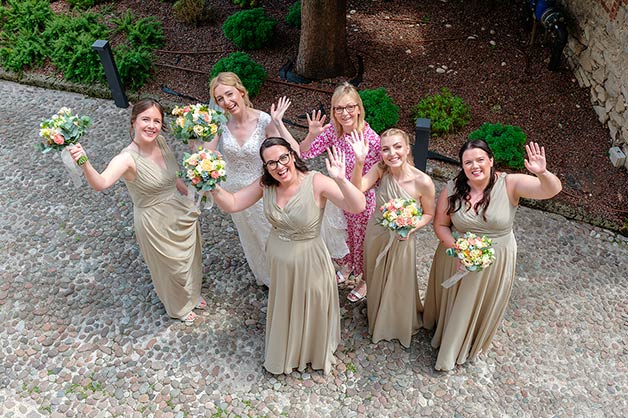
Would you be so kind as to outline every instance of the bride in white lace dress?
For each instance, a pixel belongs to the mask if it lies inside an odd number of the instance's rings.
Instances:
[[[295,150],[299,149],[298,144],[283,124],[282,119],[286,110],[290,105],[290,101],[284,96],[271,106],[271,114],[253,108],[246,89],[237,75],[230,72],[222,72],[210,81],[210,93],[213,100],[227,115],[227,122],[220,138],[216,138],[207,145],[211,149],[219,149],[227,163],[227,181],[221,186],[232,193],[243,188],[261,176],[259,149],[261,144],[267,137],[279,136],[289,141]],[[231,214],[248,264],[255,277],[257,283],[269,286],[270,280],[267,268],[264,249],[270,230],[270,226],[263,212],[262,200],[243,212]]]

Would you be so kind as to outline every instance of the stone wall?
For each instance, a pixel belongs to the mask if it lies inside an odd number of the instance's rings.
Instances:
[[[569,40],[564,52],[581,87],[590,87],[592,105],[600,121],[608,127],[611,145],[621,148],[623,153],[628,155],[628,0],[562,0],[562,5],[567,11],[569,18]],[[628,168],[628,159],[623,165]]]

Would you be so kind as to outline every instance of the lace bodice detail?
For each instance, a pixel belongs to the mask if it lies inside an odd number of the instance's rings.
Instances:
[[[223,127],[221,150],[223,156],[227,163],[227,179],[223,187],[230,192],[236,191],[246,186],[261,176],[262,172],[262,163],[259,154],[259,149],[265,138],[265,134],[266,128],[271,121],[271,117],[268,113],[260,111],[259,117],[256,126],[251,135],[242,146],[239,145],[225,124]]]

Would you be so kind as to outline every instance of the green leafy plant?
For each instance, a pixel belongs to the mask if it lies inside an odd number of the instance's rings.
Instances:
[[[492,151],[496,162],[510,167],[519,169],[524,167],[524,161],[525,145],[527,137],[525,133],[518,126],[484,123],[480,128],[469,135],[469,140],[481,139],[485,140],[488,144]]]
[[[68,0],[68,3],[75,8],[82,9],[87,9],[92,7],[103,2],[105,0]]]
[[[288,24],[294,27],[301,28],[301,2],[302,1],[298,0],[290,6],[287,14],[285,19]]]
[[[365,118],[373,130],[378,133],[382,132],[386,129],[395,126],[399,120],[399,106],[395,105],[390,97],[387,93],[385,88],[381,87],[376,89],[368,89],[358,92],[361,98],[365,109]]]
[[[257,0],[233,0],[233,3],[238,6],[242,8],[250,8],[255,6],[259,3],[258,2]]]
[[[211,71],[210,80],[220,72],[231,71],[238,75],[248,92],[250,97],[254,97],[258,94],[263,81],[266,77],[266,72],[263,66],[256,62],[243,52],[235,52],[220,60],[212,67]]]
[[[46,46],[44,41],[41,37],[41,33],[47,24],[54,16],[47,0],[9,0],[0,4],[0,28],[2,32],[0,36],[0,62],[5,69],[17,72],[22,72],[24,68],[42,66],[46,55]]]
[[[126,31],[127,40],[130,46],[140,49],[155,49],[163,47],[165,44],[165,35],[163,31],[162,23],[153,16],[138,19],[132,24],[129,27]]]
[[[66,15],[60,15],[50,22],[43,34],[44,39],[51,47],[49,54],[54,66],[63,73],[67,80],[84,83],[100,82],[104,80],[104,72],[97,54],[91,46],[96,39],[106,39],[110,31],[105,25],[99,22],[99,16],[92,13],[84,13],[77,17]]]
[[[175,18],[180,21],[191,24],[197,24],[209,20],[212,15],[212,9],[209,0],[177,0],[173,6],[173,10]]]
[[[120,77],[126,87],[132,90],[137,90],[147,82],[150,77],[151,72],[153,68],[153,62],[154,58],[151,50],[141,48],[137,50],[126,45],[120,45],[114,49],[114,56]]]
[[[225,36],[233,42],[238,48],[250,50],[253,49],[259,49],[266,45],[271,40],[273,32],[277,22],[266,14],[263,8],[257,8],[249,10],[245,10],[235,13],[227,18],[223,25],[223,29]]]
[[[431,130],[433,136],[439,136],[448,133],[452,133],[464,127],[470,121],[470,107],[459,97],[455,96],[446,88],[442,88],[441,93],[424,97],[413,109],[414,118],[427,118],[431,120]]]

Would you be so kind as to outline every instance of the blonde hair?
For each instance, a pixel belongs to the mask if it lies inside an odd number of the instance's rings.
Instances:
[[[343,97],[348,96],[354,100],[360,111],[358,117],[356,129],[361,133],[363,133],[365,125],[365,111],[362,100],[358,92],[353,85],[347,82],[344,82],[336,87],[331,99],[331,106],[332,122],[338,136],[340,138],[343,134],[342,126],[337,119],[334,108]]]
[[[233,87],[243,94],[243,98],[244,102],[247,107],[253,107],[249,97],[248,92],[246,88],[241,81],[237,74],[230,72],[220,72],[211,80],[209,85],[211,97],[217,102],[215,95],[215,91],[218,85],[221,84],[227,86]]]
[[[405,160],[412,166],[414,166],[413,156],[412,151],[412,146],[414,143],[414,141],[408,133],[403,130],[396,128],[390,128],[381,133],[380,138],[381,139],[386,137],[397,136],[401,137],[410,150]],[[387,170],[388,166],[381,160],[379,164],[380,168]]]

